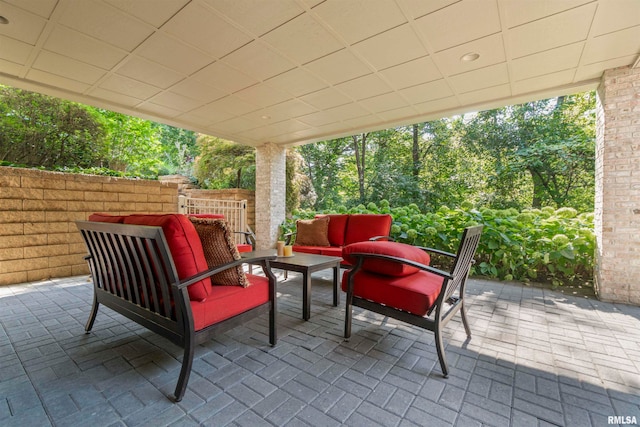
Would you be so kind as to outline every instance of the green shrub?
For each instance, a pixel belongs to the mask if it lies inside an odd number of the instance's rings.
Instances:
[[[593,213],[578,214],[576,210],[571,208],[554,209],[550,207],[539,209],[526,209],[520,212],[514,209],[497,210],[484,208],[479,211],[468,203],[454,209],[443,205],[434,212],[423,213],[414,205],[391,208],[385,199],[378,204],[382,209],[370,202],[367,208],[363,205],[350,209],[348,213],[377,213],[384,210],[389,212],[393,218],[391,234],[397,241],[455,252],[463,229],[468,226],[482,224],[484,228],[472,274],[504,280],[532,281],[549,283],[556,287],[565,284],[592,285],[595,247],[595,237],[593,229]],[[298,211],[287,223],[288,229],[295,230],[295,219],[312,218],[316,212]]]

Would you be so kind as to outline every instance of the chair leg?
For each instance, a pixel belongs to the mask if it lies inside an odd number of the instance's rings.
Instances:
[[[93,303],[91,311],[88,319],[85,326],[85,333],[87,333],[88,334],[91,330],[95,321],[99,306],[99,302],[97,301],[97,297],[94,293]]]
[[[276,329],[277,322],[276,317],[277,315],[276,302],[273,300],[269,314],[269,339],[271,346],[275,346],[277,341],[277,327]]]
[[[189,338],[185,344],[182,366],[179,377],[174,394],[174,398],[175,402],[181,401],[183,397],[186,390],[187,384],[189,379],[193,361],[194,351],[193,341]]]
[[[438,357],[443,375],[444,379],[448,377],[448,368],[445,356],[444,350],[444,346],[439,323],[435,328],[434,335],[435,333],[435,338],[436,346]]]
[[[461,301],[461,309],[460,309],[462,321],[467,337],[471,337],[471,331],[467,320],[466,313],[466,309],[464,303],[464,301]]]
[[[349,339],[351,334],[352,318],[352,295],[347,294],[346,300],[345,315],[344,338]]]

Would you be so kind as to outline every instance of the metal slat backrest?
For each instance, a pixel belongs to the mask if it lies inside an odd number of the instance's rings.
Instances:
[[[162,229],[158,227],[79,221],[77,224],[89,251],[89,261],[96,288],[171,320],[176,320],[176,314],[173,290],[170,285],[179,281]]]
[[[476,251],[479,243],[483,226],[477,226],[469,227],[464,230],[452,270],[451,271],[453,277],[447,284],[447,289],[444,298],[445,301],[453,295],[467,279],[473,260]]]

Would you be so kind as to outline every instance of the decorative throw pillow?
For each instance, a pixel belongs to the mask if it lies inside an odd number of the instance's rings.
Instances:
[[[194,226],[200,238],[206,260],[210,269],[218,266],[241,258],[232,237],[231,231],[227,222],[221,219],[189,217]],[[217,285],[233,285],[246,287],[249,283],[241,265],[216,274],[211,277],[212,284]]]
[[[328,233],[329,217],[322,217],[310,220],[298,220],[296,223],[296,234],[295,245],[302,246],[315,246],[326,247],[331,245],[328,239]]]

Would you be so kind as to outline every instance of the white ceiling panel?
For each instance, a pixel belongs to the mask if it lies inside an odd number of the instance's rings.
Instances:
[[[180,73],[189,75],[201,69],[212,62],[213,58],[183,42],[170,36],[160,33],[155,33],[140,46],[137,50],[137,54],[144,58],[155,62]]]
[[[372,70],[353,54],[350,50],[345,49],[314,61],[306,65],[306,68],[322,79],[333,85],[346,81],[371,73]]]
[[[375,36],[353,45],[353,50],[361,56],[376,69],[380,70],[424,56],[427,52],[411,26],[408,23]]]
[[[286,91],[297,97],[305,95],[326,88],[327,84],[309,72],[301,68],[295,68],[293,69],[268,79],[267,82],[270,86]]]
[[[253,0],[205,0],[205,2],[222,14],[232,20],[257,37],[262,35],[278,27],[284,23],[303,13],[304,9],[299,6],[295,0],[281,0],[275,1]]]
[[[55,7],[58,0],[39,0],[35,1],[33,0],[29,1],[21,0],[5,0],[4,3],[11,5],[16,6],[27,11],[31,12],[44,18],[49,18]]]
[[[157,28],[161,27],[164,23],[168,21],[180,10],[186,5],[189,4],[190,0],[105,0],[106,2],[130,15],[139,19]],[[87,1],[85,0],[75,0],[78,1]]]
[[[242,70],[247,74],[257,80],[262,81],[294,68],[295,64],[280,54],[274,51],[264,44],[260,42],[253,42],[224,57],[223,62],[237,69]]]
[[[0,13],[6,18],[10,18],[10,25],[0,25],[0,35],[24,42],[31,45],[35,45],[42,33],[47,21],[42,17],[15,6],[8,4],[2,4],[2,8],[0,8]]]
[[[640,40],[640,26],[636,26],[627,29],[603,35],[590,40],[586,46],[582,62],[585,64],[590,64],[624,56],[640,54],[640,46],[633,40]]]
[[[95,66],[67,57],[54,53],[45,51],[41,51],[33,64],[33,68],[56,75],[88,84],[95,84],[101,77],[105,75],[105,70]]]
[[[591,33],[595,36],[598,36],[638,25],[638,18],[640,15],[640,2],[636,0],[617,0],[613,1],[609,1],[601,2],[598,6]]]
[[[546,74],[551,74],[561,70],[574,69],[577,67],[584,48],[584,43],[578,43],[545,51],[540,53],[519,58],[512,61],[511,66],[511,75],[514,80],[518,81]]]
[[[230,94],[250,86],[256,85],[259,81],[242,72],[227,65],[219,61],[207,66],[193,75],[193,79],[197,81],[223,90],[226,94]]]
[[[496,0],[465,0],[420,18],[415,21],[418,27],[428,42],[436,52],[456,46],[500,32],[500,20]]]
[[[438,52],[434,55],[434,59],[440,68],[445,74],[452,75],[458,74],[480,68],[482,68],[504,62],[506,60],[504,44],[501,34],[495,34],[459,46]],[[474,61],[461,61],[461,58],[468,53],[477,53],[480,57]]]
[[[206,53],[214,58],[219,58],[252,41],[251,37],[228,23],[210,8],[200,3],[189,3],[170,21],[162,27],[163,31]]]
[[[0,14],[10,22],[0,25],[0,83],[71,99],[253,145],[269,142],[292,145],[457,114],[596,87],[605,69],[640,63],[640,0],[48,0],[0,0]],[[478,57],[471,61],[461,61],[466,54]]]
[[[167,68],[159,64],[137,56],[131,56],[120,65],[117,70],[117,74],[121,75],[165,89],[177,83],[185,78],[184,74],[175,71]]]
[[[26,64],[28,58],[33,50],[33,46],[18,40],[3,36],[0,36],[0,58],[18,64]]]
[[[348,96],[353,99],[358,100],[387,93],[392,91],[391,87],[375,74],[369,74],[369,75],[354,79],[336,86],[336,88]]]
[[[461,74],[453,76],[449,79],[454,89],[457,93],[462,93],[471,92],[480,88],[492,87],[510,82],[506,63],[495,65]]]
[[[130,51],[136,47],[152,34],[154,30],[152,26],[141,22],[138,18],[127,14],[123,11],[103,3],[90,0],[69,0],[58,7],[65,7],[64,12],[60,18],[59,23],[120,48]]]
[[[584,4],[591,2],[593,0],[536,0],[532,1],[510,0],[499,0],[500,7],[505,13],[507,28],[512,28],[550,16],[554,15],[567,10],[573,9]],[[617,2],[617,0],[612,1]]]
[[[517,58],[561,46],[585,40],[589,32],[591,21],[596,9],[597,5],[589,4],[584,6],[561,13],[511,29],[507,33],[507,45],[508,53],[511,58]],[[562,31],[557,30],[562,27]]]
[[[114,75],[110,75],[103,81],[99,85],[101,88],[125,95],[133,96],[138,99],[145,100],[159,93],[161,89],[151,85],[132,79],[122,76]]]
[[[303,64],[319,58],[341,49],[343,45],[315,19],[308,14],[304,14],[297,17],[265,35],[262,39],[288,58],[299,64]]]
[[[379,73],[382,76],[390,83],[393,88],[398,89],[402,89],[442,78],[443,76],[430,57],[424,57],[386,69]]]
[[[59,26],[54,29],[46,41],[43,47],[45,49],[86,63],[95,65],[101,68],[108,70],[112,68],[126,57],[127,52],[123,50],[63,26]]]
[[[385,0],[348,1],[338,0],[328,0],[316,6],[313,10],[325,23],[336,31],[350,45],[405,23],[406,19],[396,2]]]

